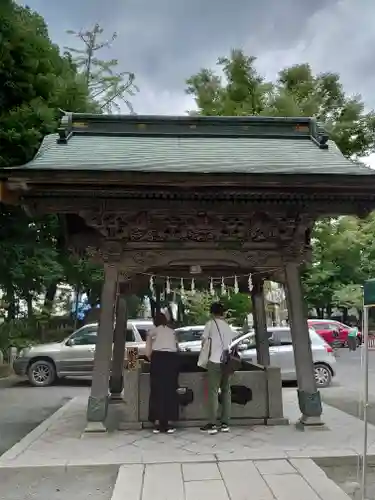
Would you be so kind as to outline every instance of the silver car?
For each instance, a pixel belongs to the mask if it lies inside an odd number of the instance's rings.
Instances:
[[[47,386],[53,384],[57,378],[70,377],[86,377],[91,376],[93,370],[95,350],[98,330],[98,324],[94,323],[83,326],[61,342],[42,344],[23,349],[13,363],[14,372],[18,375],[27,376],[31,384],[35,386]],[[147,331],[153,327],[153,322],[149,320],[129,320],[127,324],[126,347],[139,347],[140,355],[144,354]]]
[[[283,381],[293,381],[297,380],[291,334],[289,327],[273,327],[268,329],[270,360],[270,365],[280,367]],[[336,373],[335,369],[336,361],[332,347],[327,344],[313,329],[309,329],[314,366],[316,383],[319,388],[328,387]],[[240,355],[243,359],[256,362],[257,357],[255,345],[255,335],[253,331],[238,337],[233,342],[231,346],[233,347],[237,346]]]
[[[297,378],[296,374],[293,349],[290,329],[287,327],[272,327],[268,328],[270,360],[271,365],[280,367],[283,381],[295,381]],[[332,347],[327,344],[314,330],[309,329],[317,386],[321,388],[329,386],[336,373],[335,369],[336,361]],[[242,359],[250,361],[256,362],[257,358],[255,343],[255,331],[250,332],[239,336],[232,342],[231,347],[237,347],[239,353]],[[180,349],[186,351],[200,352],[201,346],[201,342],[200,338],[203,330],[200,330],[200,335],[194,342],[186,342],[186,344],[180,344]],[[180,333],[180,339],[183,339],[187,327],[179,329],[175,331]],[[199,333],[197,331],[196,336],[198,337]],[[195,327],[188,327],[192,329]]]
[[[201,348],[201,338],[205,328],[205,325],[195,325],[191,326],[186,326],[175,329],[179,345],[180,352],[181,351],[199,352]],[[232,326],[233,331],[235,336],[239,336],[242,332],[242,329],[238,327]]]

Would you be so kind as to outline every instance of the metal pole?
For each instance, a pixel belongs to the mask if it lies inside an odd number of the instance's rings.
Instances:
[[[368,416],[367,412],[368,406],[368,370],[369,366],[368,345],[368,328],[369,308],[366,306],[364,306],[363,311],[363,324],[364,356],[364,363],[363,370],[364,368],[363,393],[363,417],[364,425],[363,446],[362,467],[361,490],[361,500],[366,500],[366,488],[367,466],[368,437]]]

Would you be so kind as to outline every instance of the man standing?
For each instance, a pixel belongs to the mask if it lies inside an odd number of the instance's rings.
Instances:
[[[357,349],[358,329],[353,322],[352,324],[351,322],[351,327],[348,333],[347,344],[348,342],[348,347],[350,351],[354,351]]]
[[[231,410],[231,392],[230,383],[231,375],[224,368],[222,361],[224,351],[227,351],[235,335],[234,331],[227,322],[224,317],[225,313],[225,309],[223,305],[217,302],[212,304],[210,310],[212,318],[206,325],[202,338],[202,343],[209,342],[211,343],[207,366],[208,396],[207,406],[208,414],[208,423],[200,429],[210,434],[216,434],[219,430],[223,432],[228,432]],[[221,393],[221,415],[219,428],[217,424],[218,400],[219,388]]]

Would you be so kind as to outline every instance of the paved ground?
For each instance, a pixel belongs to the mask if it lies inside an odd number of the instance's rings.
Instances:
[[[55,387],[47,388],[32,388],[25,382],[21,383],[7,382],[0,380],[0,401],[1,405],[0,420],[0,455],[12,446],[69,399],[79,395],[88,393],[89,381],[64,381]],[[323,401],[332,406],[355,416],[359,416],[358,401],[362,387],[361,366],[361,351],[351,352],[342,348],[337,365],[338,376],[333,386],[322,391]],[[375,351],[369,353],[370,362],[369,377],[370,392],[369,421],[375,425]]]
[[[0,458],[0,466],[12,467],[49,466],[73,467],[81,465],[144,464],[181,462],[205,462],[300,458],[305,457],[316,458],[329,457],[331,463],[335,457],[350,457],[355,464],[362,449],[362,432],[363,424],[356,418],[326,404],[323,409],[326,427],[307,428],[303,431],[296,429],[294,425],[280,426],[271,426],[233,427],[230,433],[211,436],[203,435],[197,428],[184,428],[172,435],[156,435],[148,430],[137,430],[121,431],[108,434],[83,434],[86,424],[87,396],[75,397],[39,428]],[[292,389],[283,389],[284,415],[289,417],[291,422],[295,422],[300,414],[298,407],[296,390]],[[370,424],[368,431],[369,453],[375,457],[375,426]],[[126,404],[110,405],[110,411],[126,411]]]
[[[7,483],[7,491],[2,491],[6,500],[34,498],[26,495],[32,486],[34,497],[42,492],[52,499],[60,500],[62,490],[74,499],[81,486],[82,495],[89,493],[99,500],[105,500],[113,484],[113,475],[104,472],[106,465],[121,466],[111,500],[130,498],[146,500],[194,500],[203,498],[209,500],[244,500],[250,498],[264,500],[349,500],[345,494],[309,457],[334,464],[343,459],[355,464],[361,444],[361,421],[334,408],[324,405],[326,428],[311,428],[301,432],[292,425],[269,427],[262,426],[233,428],[231,433],[212,436],[203,435],[196,429],[181,429],[173,435],[155,435],[148,430],[124,431],[107,434],[82,434],[85,424],[86,395],[73,399],[35,431],[0,459],[0,466],[13,473]],[[295,421],[299,414],[295,389],[284,389],[285,414]],[[95,488],[85,480],[79,483],[79,466],[97,467],[99,478],[95,483]],[[375,426],[369,425],[370,452],[375,459]],[[51,475],[42,469],[48,466],[59,472]],[[25,470],[24,481],[22,472],[14,476],[13,471],[20,468]],[[13,490],[19,481],[18,496],[14,497]]]
[[[40,389],[32,388],[24,383],[0,385],[0,454],[15,443],[69,399],[78,396],[77,404],[73,403],[69,414],[64,415],[22,452],[2,461],[6,468],[0,470],[1,496],[7,500],[31,500],[46,496],[52,500],[72,499],[85,497],[97,500],[137,498],[144,500],[214,498],[218,500],[251,498],[255,493],[260,499],[300,500],[343,499],[343,494],[308,457],[328,457],[333,464],[337,457],[357,458],[361,448],[361,424],[357,418],[362,381],[360,351],[352,353],[342,349],[337,363],[338,378],[333,386],[322,391],[323,401],[331,406],[325,406],[324,413],[329,431],[309,431],[301,433],[291,426],[270,428],[234,429],[230,435],[207,439],[194,430],[185,430],[172,437],[155,436],[146,431],[131,433],[121,432],[111,436],[90,436],[80,439],[85,419],[85,403],[89,388],[88,382],[66,381],[52,388]],[[349,492],[357,477],[356,466],[326,467],[327,475]],[[370,352],[370,422],[375,424],[375,352]],[[286,413],[292,420],[297,418],[298,410],[294,389],[285,388]],[[369,433],[370,452],[375,456],[375,427],[370,426]],[[119,464],[127,464],[122,466],[115,486]],[[248,489],[250,476],[252,487]]]
[[[310,459],[296,459],[294,460],[270,460],[210,463],[186,463],[156,464],[145,466],[141,464],[125,465],[121,467],[114,491],[113,500],[129,498],[148,500],[244,500],[250,499],[265,500],[344,500],[348,498]]]
[[[346,349],[341,349],[337,361],[337,379],[332,386],[321,391],[323,401],[328,404],[347,413],[356,417],[360,415],[359,403],[361,396],[363,384],[363,380],[361,362],[361,349],[351,353]],[[369,351],[369,403],[368,414],[369,422],[375,425],[375,351]]]
[[[88,393],[88,383],[83,381],[79,382],[75,381],[65,381],[57,386],[48,388],[31,388],[27,382],[19,382],[13,379],[9,381],[2,380],[0,387],[0,455],[16,443],[71,398],[78,395]]]

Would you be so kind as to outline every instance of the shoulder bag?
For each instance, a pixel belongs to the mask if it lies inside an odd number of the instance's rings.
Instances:
[[[218,331],[222,347],[222,353],[220,363],[221,363],[223,372],[227,374],[232,374],[237,371],[241,368],[241,359],[237,351],[229,348],[229,346],[225,349],[223,337],[220,330],[219,326],[216,320],[214,320]]]

